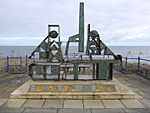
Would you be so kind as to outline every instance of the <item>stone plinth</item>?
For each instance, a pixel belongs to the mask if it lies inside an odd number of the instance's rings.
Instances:
[[[41,99],[41,98],[60,99],[133,99],[137,98],[136,94],[134,93],[130,90],[124,85],[119,82],[115,79],[111,81],[97,81],[99,80],[91,81],[34,81],[30,80],[25,83],[13,92],[11,93],[10,97],[13,98],[20,98],[24,99],[33,98],[37,98]]]

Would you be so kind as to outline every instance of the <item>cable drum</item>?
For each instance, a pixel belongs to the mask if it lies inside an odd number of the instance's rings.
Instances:
[[[58,33],[54,30],[49,33],[49,34],[51,38],[56,38],[58,35]]]

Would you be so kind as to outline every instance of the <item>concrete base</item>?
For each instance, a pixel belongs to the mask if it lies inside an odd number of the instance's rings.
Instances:
[[[35,98],[41,99],[42,98],[61,99],[132,99],[139,98],[139,96],[138,96],[130,90],[124,85],[119,82],[117,82],[119,81],[115,79],[111,81],[97,81],[99,80],[91,81],[34,81],[30,80],[25,83],[13,92],[12,92],[10,96],[11,98],[15,98],[19,99],[20,98],[24,99]],[[60,85],[65,86],[64,88],[66,89],[67,86],[84,85],[90,86],[90,85],[94,86],[99,85],[111,85],[115,87],[115,90],[110,90],[110,88],[108,88],[108,92],[106,87],[106,90],[102,90],[80,91],[74,90],[68,91],[64,90],[64,89],[60,91],[55,89],[52,90],[54,91],[50,91],[40,90],[43,89],[46,85],[46,87],[50,86],[54,86],[56,85]],[[33,91],[31,91],[31,86],[35,86],[33,85],[40,87],[40,89]]]

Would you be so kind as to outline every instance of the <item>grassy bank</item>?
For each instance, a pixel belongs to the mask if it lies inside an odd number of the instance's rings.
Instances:
[[[126,66],[125,61],[123,61],[122,64],[122,72],[123,72],[127,73],[125,72],[130,73],[138,73],[138,63],[134,62],[131,62],[127,64],[127,69]],[[140,73],[146,76],[149,76],[150,78],[150,64],[142,63],[140,63]],[[119,68],[119,64],[114,64],[114,67],[118,69]]]
[[[7,72],[5,71],[14,72],[20,72],[20,59],[9,59],[9,65],[18,65],[16,66],[9,66],[8,71],[7,68],[7,58],[1,58],[0,61],[0,74],[3,74]],[[22,71],[24,72],[26,69],[26,58],[22,58],[22,62],[21,60],[22,64]]]

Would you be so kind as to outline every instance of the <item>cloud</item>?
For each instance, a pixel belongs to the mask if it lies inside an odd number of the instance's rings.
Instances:
[[[61,28],[61,36],[63,41],[67,41],[69,36],[78,33],[78,16],[79,4],[80,0],[65,0],[61,1],[53,0],[1,0],[0,3],[0,45],[15,45],[19,44],[35,45],[44,39],[47,35],[47,24],[59,24]],[[149,30],[150,32],[150,11],[149,13],[150,7],[150,1],[148,0],[89,0],[87,1],[83,0],[85,3],[85,30],[86,32],[86,27],[89,22],[91,25],[91,29],[96,29],[99,33],[101,35],[101,39],[106,43],[110,45],[129,45],[126,43],[130,43],[132,45],[149,45],[150,43],[149,39],[150,35]]]
[[[8,46],[12,45],[19,46],[30,46],[39,45],[39,43],[44,39],[40,37],[3,37],[1,38],[0,39],[0,45],[3,46]]]

